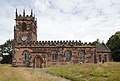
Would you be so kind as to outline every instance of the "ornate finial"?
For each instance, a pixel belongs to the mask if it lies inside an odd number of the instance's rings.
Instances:
[[[16,18],[18,16],[17,11],[17,7],[16,10]]]
[[[35,13],[34,15],[34,20],[35,18]]]
[[[25,8],[23,11],[23,16],[25,16]]]
[[[37,19],[36,17],[36,21],[37,23]]]
[[[37,25],[37,19],[36,17],[35,25]]]
[[[33,10],[31,8],[31,17],[33,14]]]

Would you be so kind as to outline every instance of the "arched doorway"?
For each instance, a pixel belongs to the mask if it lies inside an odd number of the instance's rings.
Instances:
[[[34,63],[35,68],[42,68],[42,65],[43,61],[40,55],[36,55],[34,59],[35,63],[34,61],[35,65]]]

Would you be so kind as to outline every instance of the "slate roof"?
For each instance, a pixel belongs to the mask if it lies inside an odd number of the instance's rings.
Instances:
[[[98,53],[103,52],[108,53],[109,52],[110,53],[111,52],[109,48],[103,43],[101,44],[96,44],[96,52]]]

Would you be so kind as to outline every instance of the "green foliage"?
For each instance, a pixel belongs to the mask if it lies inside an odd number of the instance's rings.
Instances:
[[[120,31],[118,32],[117,32],[109,38],[108,42],[106,43],[108,47],[109,47],[112,52],[113,61],[120,61]]]
[[[120,80],[119,76],[120,78],[119,72],[120,74],[120,70],[119,66],[120,68],[120,63],[113,63],[115,62],[111,63],[97,64],[84,64],[68,65],[61,65],[50,67],[46,69],[46,72],[59,76],[69,79],[73,81],[102,81],[100,80],[105,81],[120,81]]]
[[[109,39],[107,43],[108,47],[113,51],[113,50],[120,49],[120,32],[116,32],[114,36],[113,34]]]
[[[92,43],[93,45],[100,44],[100,40],[98,39],[97,39]]]
[[[0,62],[2,63],[11,63],[12,59],[12,48],[13,40],[7,40],[4,44],[0,45],[0,53],[2,54],[0,54],[3,58],[4,59]],[[7,54],[7,55],[6,56],[6,54]]]

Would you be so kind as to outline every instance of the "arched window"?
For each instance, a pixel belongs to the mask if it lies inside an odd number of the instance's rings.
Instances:
[[[27,61],[30,60],[30,56],[29,58],[30,54],[29,51],[25,50],[25,52],[24,50],[22,56],[23,54],[23,60]]]
[[[99,55],[99,62],[101,62],[102,58],[101,59],[101,55]]]
[[[79,57],[82,62],[86,61],[85,60],[85,51],[83,50],[79,53]]]
[[[51,57],[52,61],[56,61],[58,59],[58,55],[57,51],[52,51],[51,53]]]
[[[66,57],[66,61],[70,61],[72,57],[72,55],[71,51],[66,51],[65,53]]]
[[[107,62],[107,55],[104,55],[104,61]]]
[[[25,31],[27,29],[26,24],[24,21],[22,24],[22,31]]]
[[[94,53],[94,63],[97,63],[96,54],[95,50]]]

